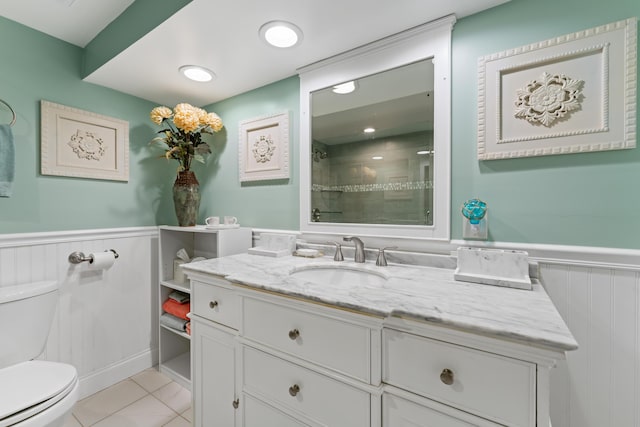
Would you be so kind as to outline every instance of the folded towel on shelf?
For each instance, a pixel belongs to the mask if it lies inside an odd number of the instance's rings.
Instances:
[[[168,313],[163,313],[160,317],[160,324],[179,331],[185,331],[188,321],[177,317],[172,315]]]
[[[0,197],[9,197],[12,195],[15,170],[15,149],[12,131],[10,125],[6,124],[4,125],[0,125]]]
[[[186,324],[185,329],[186,333],[189,335],[191,335],[191,326],[190,321]]]
[[[189,302],[190,298],[190,294],[181,291],[175,290],[174,291],[170,293],[168,297],[173,300],[174,300],[182,304],[183,303]]]
[[[181,304],[174,300],[169,298],[162,304],[162,308],[165,312],[173,315],[184,320],[188,320],[187,314],[190,312],[190,302],[188,302]]]

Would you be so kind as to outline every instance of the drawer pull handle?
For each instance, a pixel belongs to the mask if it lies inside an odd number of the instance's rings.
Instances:
[[[440,379],[444,384],[448,385],[452,385],[454,381],[454,374],[452,370],[444,368],[440,375]]]
[[[289,331],[288,335],[291,340],[295,340],[299,337],[300,333],[301,332],[297,329],[293,329]]]
[[[300,387],[296,384],[295,384],[289,388],[289,394],[294,397],[297,395],[300,390]]]
[[[237,409],[239,406],[239,399],[235,399],[232,403],[233,408]]]
[[[210,301],[209,304],[210,309],[213,309],[217,307],[218,306],[218,302],[216,301]]]

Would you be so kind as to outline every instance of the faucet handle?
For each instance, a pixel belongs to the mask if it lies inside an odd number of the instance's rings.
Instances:
[[[391,246],[393,247],[388,247],[380,248],[376,262],[376,266],[387,266],[386,256],[384,251],[388,249],[397,249],[397,246]]]
[[[338,242],[327,242],[327,244],[334,244],[336,247],[336,249],[334,257],[334,261],[342,261],[344,260],[343,255],[341,249],[341,244]]]

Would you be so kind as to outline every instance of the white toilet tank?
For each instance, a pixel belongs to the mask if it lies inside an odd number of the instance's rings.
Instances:
[[[55,312],[58,296],[57,281],[42,281],[21,285],[5,287],[0,287],[0,344],[0,369],[21,362],[30,360],[39,356],[44,350]]]

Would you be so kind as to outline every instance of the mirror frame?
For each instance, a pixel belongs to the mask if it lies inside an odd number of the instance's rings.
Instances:
[[[300,229],[304,233],[349,234],[361,236],[381,236],[443,240],[450,240],[451,181],[451,33],[456,20],[455,16],[450,15],[307,66],[299,68],[300,86]],[[434,62],[434,124],[434,148],[435,152],[434,171],[434,202],[433,225],[412,225],[333,223],[311,222],[311,94],[315,91],[348,81],[383,72],[405,65],[431,58]]]

